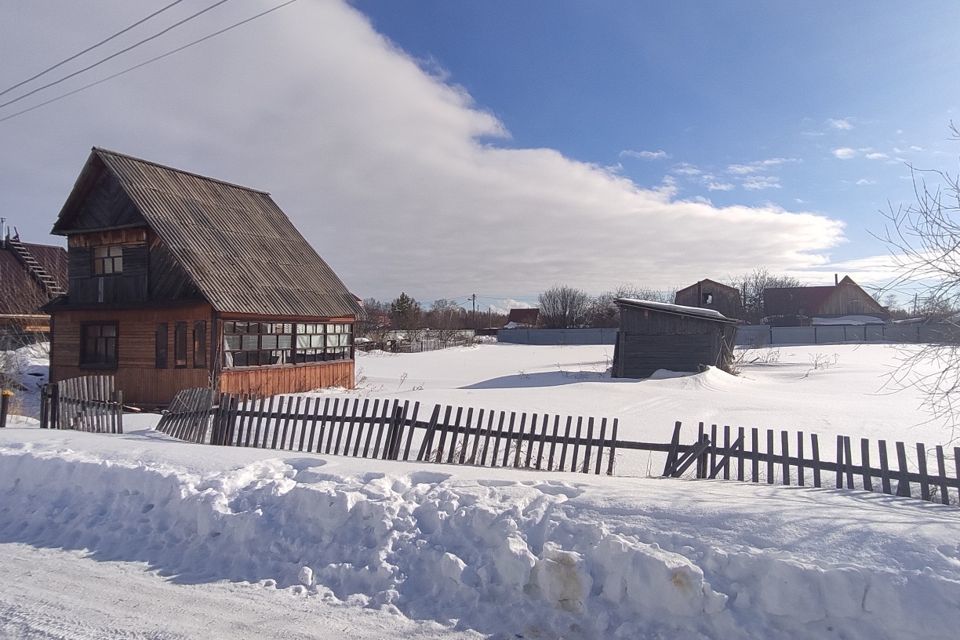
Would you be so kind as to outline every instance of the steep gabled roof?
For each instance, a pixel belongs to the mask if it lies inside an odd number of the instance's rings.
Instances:
[[[50,301],[50,295],[32,274],[29,269],[6,244],[0,242],[0,315],[35,315],[45,313],[39,308]],[[26,243],[22,243],[32,256],[57,283],[62,288],[66,289],[67,253],[62,247]]]
[[[727,290],[739,296],[739,290],[735,287],[709,279],[704,279],[686,287],[678,290],[676,293],[681,294],[689,290],[695,289],[698,286],[709,285],[716,288]]]
[[[358,316],[361,311],[354,298],[334,272],[307,242],[267,193],[158,164],[119,153],[94,147],[81,175],[59,216],[53,232],[66,235],[71,231],[73,214],[93,180],[89,175],[103,167],[115,177],[148,226],[166,245],[202,294],[218,312],[291,316],[337,317]]]

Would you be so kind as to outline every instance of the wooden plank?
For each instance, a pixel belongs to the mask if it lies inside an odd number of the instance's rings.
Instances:
[[[319,414],[326,413],[329,402],[329,398],[324,398],[322,410],[320,404],[320,398],[316,398],[313,404],[313,409],[310,418],[310,426],[309,439],[307,447],[307,452],[311,453],[315,451],[319,452],[323,438],[322,421],[318,440],[316,439]],[[316,444],[316,449],[313,448]]]
[[[417,460],[420,461],[428,461],[432,452],[432,447],[434,436],[440,416],[441,409],[440,405],[435,405],[424,436],[422,440]]]
[[[607,419],[603,418],[601,422],[599,438],[599,445],[596,460],[595,475],[601,475],[601,470],[603,447],[607,424]]]
[[[797,466],[798,472],[798,486],[805,486],[805,469],[804,446],[804,433],[800,430],[797,434],[797,458],[798,462]]]
[[[866,491],[873,491],[872,480],[870,469],[870,462],[869,441],[862,437],[860,441],[862,476],[863,489]]]
[[[334,416],[338,415],[338,410],[340,406],[340,398],[335,398],[329,413],[325,410],[321,427],[321,435],[325,428],[327,432],[326,444],[323,453],[330,454],[333,446],[333,440],[336,429],[335,428],[336,422]],[[344,402],[348,402],[348,399],[344,399]]]
[[[766,446],[767,480],[768,484],[774,484],[774,474],[775,455],[774,448],[774,432],[769,429],[766,430],[767,442]]]
[[[566,458],[566,454],[571,432],[572,420],[572,416],[568,416],[566,421],[565,432],[563,439],[561,450],[561,454],[559,463],[558,470],[563,471]]]
[[[696,462],[696,472],[695,477],[699,479],[706,477],[706,456],[702,457],[697,457]],[[705,434],[704,423],[699,421],[698,428],[698,436],[697,441],[698,445],[706,440],[709,442],[709,438]]]
[[[751,480],[755,483],[759,483],[759,432],[758,428],[751,428],[752,446],[751,456],[752,476]]]
[[[923,443],[916,443],[918,471],[920,476],[920,480],[921,498],[926,501],[930,501],[929,477],[927,471],[927,464],[925,447]]]
[[[711,445],[709,451],[709,463],[710,475],[714,476],[717,466],[717,454],[716,454],[718,439],[718,430],[716,424],[712,424],[710,432],[710,441]]]
[[[612,426],[611,443],[609,453],[607,475],[612,476],[614,475],[614,469],[616,452],[616,448],[618,440],[618,418],[614,418]]]
[[[520,420],[517,435],[515,439],[514,458],[513,468],[520,468],[520,462],[526,423],[527,414],[524,412],[520,414]]]
[[[789,457],[789,435],[786,430],[781,430],[781,456],[782,478],[783,485],[788,486],[791,484]]]
[[[500,466],[507,466],[509,458],[509,452],[516,416],[515,412],[511,412],[509,422],[508,430],[505,436],[505,448],[502,460]],[[496,444],[495,446],[495,453],[496,451]]]
[[[374,446],[372,453],[374,458],[378,458],[381,450],[383,433],[389,427],[388,400],[383,400],[383,410],[380,409],[380,399],[374,401],[371,414],[371,423],[364,444],[362,453],[362,457],[366,458],[370,456],[370,445],[372,441]],[[375,441],[372,439],[375,425],[377,434]],[[389,433],[388,434],[388,440],[390,440]]]
[[[671,476],[677,463],[680,440],[680,436],[682,425],[681,421],[676,421],[674,427],[673,433],[671,438],[670,447],[667,453],[663,476]]]
[[[361,441],[363,439],[364,429],[373,424],[368,421],[369,398],[365,398],[359,413],[354,416],[358,419],[356,426],[357,430],[352,456],[359,457]],[[348,440],[345,449],[349,452],[350,434],[348,432]],[[351,433],[353,429],[353,424],[351,421]]]
[[[447,426],[451,427],[451,439],[447,459],[447,463],[450,464],[454,463],[456,457],[459,432],[463,411],[463,407],[458,407],[456,413],[453,424]]]
[[[732,453],[731,451],[730,428],[728,424],[723,426],[724,449],[726,452],[726,459],[728,460]],[[727,480],[730,479],[730,465],[729,462],[723,465],[723,479]]]
[[[946,469],[944,451],[942,445],[936,445],[936,452],[938,475],[938,489],[941,502],[946,505],[949,504],[949,499],[947,481]]]
[[[576,433],[572,455],[572,461],[570,470],[576,472],[578,465],[578,456],[580,443],[582,432],[582,427],[583,419],[582,416],[577,418]]]
[[[435,457],[435,462],[439,463],[443,462],[443,453],[445,449],[445,445],[447,434],[451,420],[452,408],[451,406],[447,405],[444,411],[444,418],[435,426],[439,433],[438,445],[434,456],[432,451],[428,454],[430,457]]]
[[[587,474],[589,471],[594,425],[594,418],[589,416],[587,424],[587,442],[585,447],[583,467],[582,472]]]
[[[304,412],[300,415],[300,397],[298,397],[295,412],[297,416],[294,423],[294,435],[299,432],[298,446],[297,449],[299,452],[303,452],[307,443],[306,438],[308,433],[307,424],[307,418],[310,414],[310,409],[313,398],[307,397],[303,399],[303,405]],[[297,426],[299,423],[299,429]]]
[[[527,449],[524,464],[525,468],[531,468],[532,464],[532,455],[534,447],[534,443],[536,438],[536,433],[538,421],[538,415],[535,411],[532,415],[527,444]]]
[[[482,407],[478,413],[478,417],[476,423],[476,431],[470,456],[468,460],[469,464],[476,465],[479,459],[479,447],[483,430],[483,424],[485,411]]]
[[[254,438],[254,446],[260,448],[266,448],[265,443],[269,433],[269,418],[264,417],[272,413],[273,405],[275,402],[275,396],[262,397],[258,407],[256,418]]]
[[[401,429],[407,429],[407,437],[402,460],[408,460],[413,436],[415,431],[414,425],[416,425],[420,405],[419,401],[414,403],[412,415],[408,414],[409,401],[405,401],[403,405],[403,415],[404,419],[401,423]],[[410,415],[409,422],[407,416]]]
[[[488,416],[488,421],[487,430],[484,439],[484,443],[480,461],[480,466],[486,466],[487,455],[490,450],[490,441],[493,436],[493,426],[495,418],[495,411],[490,410]],[[501,411],[501,421],[500,425],[502,429],[503,414]],[[493,457],[495,463],[495,454],[494,452]]]
[[[554,467],[555,453],[559,438],[559,431],[560,415],[556,414],[554,417],[554,422],[548,457],[548,470],[552,471]]]
[[[837,435],[836,440],[836,488],[843,488],[844,453],[844,440],[842,435]]]
[[[281,395],[277,397],[277,402],[276,415],[271,411],[271,418],[269,422],[271,435],[271,444],[270,448],[276,450],[278,447],[278,441],[281,445],[283,441],[280,439],[281,431],[281,423],[284,440],[286,436],[286,424],[289,418],[281,417],[289,414],[289,405],[293,398]],[[288,405],[285,410],[285,404]]]
[[[898,472],[899,479],[896,496],[911,497],[911,492],[908,474],[909,472],[907,464],[907,460],[905,450],[905,446],[903,442],[896,442],[896,449],[899,467]]]
[[[847,481],[847,489],[854,489],[853,461],[852,454],[851,441],[848,436],[844,436],[844,448],[846,460],[845,474]]]
[[[888,455],[886,441],[884,440],[879,440],[878,442],[881,477],[881,489],[884,494],[892,494],[888,461]]]
[[[239,418],[244,420],[245,430],[243,446],[249,448],[253,432],[253,423],[254,419],[253,414],[257,398],[248,394],[243,394],[243,408]],[[256,441],[254,439],[254,447]]]
[[[467,452],[469,448],[470,438],[470,431],[473,427],[473,408],[468,408],[466,416],[466,420],[464,426],[464,434],[461,442],[460,449],[459,464],[466,464]],[[478,433],[474,438],[474,443],[478,439],[479,435]]]

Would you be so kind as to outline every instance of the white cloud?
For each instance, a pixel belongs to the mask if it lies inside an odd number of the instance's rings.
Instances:
[[[861,186],[872,185],[876,184],[876,181],[871,179],[861,178],[862,179],[858,179],[855,183],[857,186]]]
[[[774,167],[789,163],[799,162],[798,158],[790,158],[776,157],[743,164],[732,164],[727,167],[727,173],[734,175],[747,175],[767,170]]]
[[[773,176],[748,176],[742,183],[743,188],[750,190],[761,190],[773,188],[782,188],[778,178]]]
[[[706,184],[706,188],[710,191],[730,191],[736,188],[734,184],[722,182],[711,181]]]
[[[693,164],[685,163],[679,163],[672,168],[671,171],[677,174],[691,176],[698,176],[704,172]]]
[[[296,3],[256,23],[90,91],[1,125],[5,144],[19,153],[0,155],[0,210],[38,212],[17,226],[29,240],[43,241],[92,143],[271,192],[277,202],[352,290],[362,297],[392,298],[402,290],[423,300],[468,291],[500,291],[523,298],[560,281],[592,291],[606,290],[629,272],[653,288],[700,279],[704,273],[738,273],[760,265],[776,271],[809,269],[826,263],[826,252],[843,241],[843,222],[807,211],[788,212],[775,206],[723,206],[677,199],[675,183],[649,189],[590,163],[577,161],[549,148],[507,148],[496,143],[509,135],[507,125],[475,102],[465,90],[433,76],[376,31],[357,10],[342,2]],[[0,23],[18,23],[3,45],[10,51],[46,50],[52,57],[82,48],[90,31],[117,29],[137,18],[139,3],[93,0],[89,3],[62,3],[54,13],[47,3],[0,4]],[[223,25],[254,13],[249,3],[223,5]],[[703,172],[691,165],[679,165],[690,176]],[[777,188],[771,177],[755,188]],[[249,46],[252,37],[270,48]]]
[[[507,314],[510,309],[520,309],[535,308],[537,305],[528,302],[510,298],[492,300],[486,307],[490,312],[501,314]],[[478,304],[478,310],[482,309],[481,305]]]
[[[853,125],[848,118],[832,119],[832,118],[827,120],[828,124],[831,128],[839,130],[849,130],[853,129]]]
[[[857,150],[847,147],[835,148],[832,153],[836,158],[843,159],[851,159],[857,155]]]
[[[886,159],[889,157],[886,153],[878,152],[869,152],[871,153],[866,153],[865,158],[871,160],[875,160]]]
[[[914,145],[912,145],[909,147],[911,151],[914,151],[919,152],[924,150],[924,148],[920,146]]]
[[[619,157],[628,157],[646,160],[653,160],[666,159],[670,157],[664,150],[651,151],[647,150],[637,151],[628,149],[620,152]]]

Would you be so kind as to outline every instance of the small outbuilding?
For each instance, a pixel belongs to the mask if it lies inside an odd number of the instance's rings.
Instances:
[[[616,378],[642,378],[650,376],[659,369],[687,372],[698,372],[711,365],[726,371],[730,370],[738,320],[728,318],[715,310],[642,300],[620,298],[615,301],[620,311],[620,325],[615,349],[612,376]]]
[[[21,242],[19,236],[0,232],[0,350],[13,349],[29,343],[46,340],[50,332],[50,316],[41,308],[56,296],[63,294],[67,280],[67,253],[62,247]]]
[[[741,293],[737,288],[708,279],[705,279],[677,291],[675,295],[675,304],[685,306],[716,310],[730,318],[743,318],[744,312],[743,303],[741,299]]]

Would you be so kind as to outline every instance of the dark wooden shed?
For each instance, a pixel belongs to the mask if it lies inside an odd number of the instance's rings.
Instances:
[[[615,350],[612,374],[614,378],[641,378],[649,376],[659,369],[688,372],[702,371],[706,366],[715,366],[729,372],[737,322],[714,310],[634,299],[617,299],[616,303],[620,311],[620,325]]]

